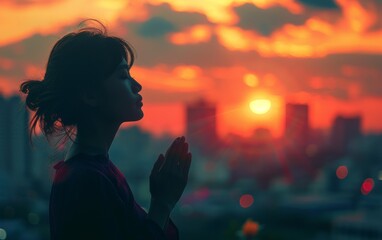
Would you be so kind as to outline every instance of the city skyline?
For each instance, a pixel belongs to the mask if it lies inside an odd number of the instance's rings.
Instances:
[[[381,234],[378,227],[367,227],[363,230],[348,232],[349,220],[360,213],[367,214],[351,224],[357,229],[364,226],[363,221],[376,222],[380,217],[380,212],[375,212],[375,220],[371,220],[370,210],[381,209],[381,152],[379,147],[382,139],[382,135],[361,135],[360,126],[363,118],[338,116],[332,123],[330,136],[322,136],[318,133],[310,134],[311,130],[308,115],[310,106],[302,104],[286,104],[287,113],[283,120],[286,130],[284,139],[274,139],[267,128],[257,128],[252,138],[228,137],[227,141],[210,153],[201,151],[204,144],[210,147],[215,135],[215,105],[207,102],[199,101],[184,107],[188,110],[189,133],[195,133],[193,142],[200,142],[199,146],[190,142],[195,161],[189,177],[190,184],[174,212],[189,239],[210,234],[219,235],[224,233],[231,221],[243,222],[243,217],[254,219],[261,224],[267,225],[267,229],[260,229],[260,234],[271,237],[275,233],[283,233],[275,239],[309,239],[311,235],[320,234],[340,236],[351,234],[363,236],[365,232],[370,235]],[[14,96],[7,99],[0,97],[0,112],[1,116],[0,135],[2,143],[0,162],[3,171],[0,180],[0,185],[4,190],[0,195],[2,214],[0,218],[2,233],[16,239],[17,234],[21,232],[31,239],[48,239],[48,204],[54,164],[63,159],[69,145],[55,147],[40,135],[34,138],[35,148],[30,149],[28,143],[26,112],[21,98]],[[136,199],[144,206],[148,206],[150,198],[147,178],[159,152],[163,152],[173,140],[172,136],[155,137],[150,133],[135,126],[118,131],[110,151],[111,160],[118,166],[130,183]],[[203,230],[201,221],[216,222],[216,217],[220,219],[220,224]],[[324,228],[321,219],[318,223],[305,220],[312,219],[312,213],[319,219],[329,213],[333,213],[330,218],[326,217]],[[196,220],[199,225],[190,229],[189,221]],[[310,231],[302,231],[301,226],[310,227]],[[240,226],[235,226],[231,231],[239,231]]]
[[[311,106],[307,104],[291,102],[285,104],[283,113],[278,124],[280,127],[280,133],[275,135],[271,128],[270,128],[265,125],[259,125],[254,127],[245,135],[241,135],[234,132],[228,132],[224,135],[219,132],[219,118],[218,107],[215,102],[200,98],[188,104],[182,104],[178,107],[184,116],[174,120],[171,122],[162,122],[166,128],[171,126],[172,124],[183,125],[183,128],[178,128],[177,132],[166,131],[166,129],[162,129],[162,131],[153,131],[145,124],[151,124],[148,120],[136,122],[125,122],[121,124],[121,129],[128,128],[132,126],[138,126],[156,136],[173,135],[190,135],[192,131],[195,131],[195,127],[199,124],[201,118],[212,118],[206,121],[210,128],[214,128],[205,132],[207,130],[206,126],[202,126],[198,134],[194,135],[212,134],[212,139],[222,139],[232,134],[238,135],[242,137],[251,137],[255,133],[257,129],[265,129],[269,130],[273,138],[283,138],[289,135],[288,130],[288,119],[293,118],[294,112],[292,109],[296,107],[301,108],[307,108],[306,110],[304,124],[296,123],[291,124],[301,128],[307,128],[303,131],[314,131],[318,130],[330,137],[333,132],[333,128],[338,120],[338,119],[358,121],[358,130],[360,134],[379,134],[379,132],[368,132],[361,128],[364,120],[363,115],[351,114],[341,114],[335,115],[333,119],[331,119],[329,127],[323,128],[316,128],[311,121]],[[0,93],[0,97],[4,103],[4,101],[15,101],[19,102],[19,107],[14,110],[20,114],[20,110],[25,109],[28,113],[26,116],[29,122],[35,113],[25,107],[24,98],[18,94],[7,96]],[[36,133],[41,135],[41,132],[38,125],[36,127]],[[196,122],[195,126],[189,126],[189,122]],[[197,113],[204,111],[206,113]],[[144,121],[144,125],[140,123]],[[152,117],[156,117],[154,114]]]

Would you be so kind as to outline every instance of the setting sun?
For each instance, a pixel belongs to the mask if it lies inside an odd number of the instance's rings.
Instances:
[[[257,114],[264,114],[268,112],[270,110],[271,106],[271,102],[269,100],[265,99],[258,99],[253,101],[249,104],[251,111]]]

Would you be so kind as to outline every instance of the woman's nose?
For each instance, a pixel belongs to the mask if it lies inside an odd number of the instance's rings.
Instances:
[[[136,81],[134,82],[136,82],[135,87],[136,91],[139,92],[142,90],[142,86]]]

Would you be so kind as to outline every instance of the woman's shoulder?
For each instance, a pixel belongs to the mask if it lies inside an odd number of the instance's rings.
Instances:
[[[67,160],[61,160],[55,164],[54,164],[53,168],[55,169],[54,183],[62,182],[71,183],[82,183],[98,181],[110,181],[108,172],[110,171],[107,166],[108,159],[97,156],[88,156],[81,154],[79,154]]]

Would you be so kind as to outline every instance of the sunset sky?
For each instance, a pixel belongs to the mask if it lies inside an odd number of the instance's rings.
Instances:
[[[144,86],[142,92],[145,116],[138,124],[156,134],[169,133],[178,135],[184,132],[185,105],[202,97],[218,105],[218,133],[222,136],[232,132],[248,137],[256,127],[268,127],[276,138],[283,133],[284,106],[286,102],[310,104],[310,123],[313,128],[328,128],[337,114],[352,116],[358,114],[363,116],[362,129],[366,132],[382,132],[382,8],[382,0],[178,0],[0,0],[0,91],[5,95],[17,94],[20,83],[26,79],[42,79],[50,50],[58,39],[73,30],[80,21],[86,18],[96,18],[106,25],[110,34],[124,38],[134,46],[138,55],[136,63],[132,69],[132,76]]]

